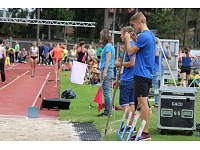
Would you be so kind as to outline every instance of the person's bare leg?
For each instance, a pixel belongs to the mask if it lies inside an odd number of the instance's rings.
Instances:
[[[122,111],[123,109],[124,113],[127,107],[126,119],[128,119],[129,113],[132,112],[132,114],[129,124],[129,126],[132,126],[132,124],[134,116],[135,110],[135,106],[133,105],[128,105],[126,106],[122,106]]]
[[[57,71],[58,65],[56,61],[54,61],[54,66],[55,72],[56,78],[57,76]],[[56,79],[57,81],[57,77]]]
[[[186,87],[186,73],[181,73],[182,83],[183,87]]]
[[[141,119],[146,121],[145,128],[144,126],[143,132],[144,132],[148,133],[149,131],[149,127],[150,113],[148,104],[147,99],[149,97],[137,97],[138,103],[140,107],[141,113]]]
[[[135,105],[129,105],[131,112],[132,110],[132,114],[129,124],[129,126],[132,126],[133,121],[135,112]]]
[[[32,77],[34,72],[33,71],[33,63],[34,63],[32,58],[30,59],[31,65],[31,75]]]
[[[186,88],[188,85],[188,80],[190,76],[191,75],[187,75],[186,73]]]
[[[36,58],[33,62],[34,66],[33,70],[34,68],[33,72],[34,77],[35,75],[37,62],[37,59]]]
[[[58,62],[58,66],[57,77],[58,78],[60,79],[60,74],[61,68],[60,70],[61,66],[61,64],[62,63]]]

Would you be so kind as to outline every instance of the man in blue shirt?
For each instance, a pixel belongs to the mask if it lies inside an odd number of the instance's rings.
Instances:
[[[124,36],[128,51],[128,55],[130,56],[136,53],[137,56],[134,67],[134,96],[137,97],[137,100],[141,110],[141,119],[146,121],[146,123],[140,138],[140,140],[151,140],[151,138],[149,132],[150,110],[149,112],[148,99],[149,89],[152,83],[153,72],[154,66],[156,47],[155,36],[148,28],[146,22],[146,18],[141,12],[137,12],[139,13],[135,13],[131,18],[130,21],[136,31],[140,33],[135,44],[135,46],[131,46],[130,41],[130,34],[126,32]],[[131,140],[135,140],[136,136],[132,136]]]
[[[125,112],[126,108],[127,110],[126,118],[128,118],[130,112],[132,112],[132,115],[129,123],[129,127],[127,131],[128,132],[130,131],[132,124],[134,116],[135,111],[134,94],[134,66],[136,57],[136,53],[131,56],[128,55],[128,51],[126,49],[125,52],[124,61],[122,62],[123,72],[120,77],[120,95],[119,102],[124,112]],[[125,41],[124,37],[124,33],[126,32],[130,33],[134,32],[134,29],[132,27],[128,26],[121,29],[121,36],[120,36],[123,43]],[[120,62],[118,61],[115,62],[115,67],[118,68],[120,67]],[[135,43],[132,39],[130,42],[131,46],[134,46],[135,44]],[[121,132],[123,132],[124,128],[123,127]]]
[[[43,65],[46,65],[47,64],[47,60],[48,48],[45,44],[44,42],[43,44],[43,54],[42,52],[43,56],[43,59],[42,57],[43,61]]]
[[[154,93],[157,94],[158,94],[158,89],[160,85],[159,82],[159,55],[160,51],[162,51],[162,50],[159,46],[159,38],[156,37],[156,52],[155,59],[154,68],[153,75],[152,84],[154,88]],[[171,54],[169,46],[169,44],[166,44],[166,46],[167,52],[164,48],[163,50],[164,53],[166,58],[169,60],[171,60]],[[162,79],[163,77],[164,71],[163,60],[164,56],[162,52],[162,54],[161,69],[161,80],[164,80]],[[158,96],[155,96],[155,102],[154,107],[158,107]]]
[[[54,66],[53,65],[53,60],[50,55],[49,52],[50,54],[51,50],[55,49],[54,48],[52,43],[49,44],[48,55],[49,55],[48,60],[48,65]]]

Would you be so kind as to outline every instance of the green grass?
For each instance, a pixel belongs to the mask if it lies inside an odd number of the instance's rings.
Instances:
[[[116,111],[112,111],[112,115],[110,119],[106,134],[105,136],[105,132],[106,124],[108,117],[97,117],[98,112],[97,111],[98,107],[97,103],[93,102],[94,98],[99,87],[94,85],[92,88],[89,84],[77,85],[76,85],[70,82],[70,80],[69,76],[70,72],[61,72],[60,79],[61,79],[60,86],[60,94],[65,90],[69,88],[73,89],[76,94],[76,99],[72,99],[71,101],[70,108],[69,110],[61,110],[59,120],[65,120],[73,122],[92,122],[100,132],[102,135],[102,140],[105,141],[118,141],[118,139],[116,135],[116,133],[119,127],[123,114],[122,110]],[[184,131],[170,131],[163,135],[160,134],[160,130],[157,129],[158,119],[158,113],[156,113],[156,108],[152,108],[153,113],[151,115],[150,121],[149,130],[151,134],[152,141],[200,141],[200,137],[198,137],[194,136],[200,132],[194,132],[192,136],[187,136],[187,133]],[[197,107],[196,116],[196,122],[200,124],[200,102],[199,104],[197,100],[197,104],[196,109]],[[115,102],[116,106],[119,106],[119,101],[118,103],[119,95],[119,90],[117,90],[116,95],[116,100]],[[137,129],[139,129],[139,126],[141,122],[140,118],[137,123]],[[94,107],[90,108],[89,109],[90,104]],[[153,102],[150,102],[150,105],[153,105]],[[64,74],[68,74],[68,76],[64,76]],[[198,98],[200,93],[199,91],[198,96]],[[102,109],[100,113],[103,111]]]

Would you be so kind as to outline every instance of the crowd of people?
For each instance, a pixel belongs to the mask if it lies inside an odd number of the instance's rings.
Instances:
[[[15,63],[27,63],[27,61],[29,61],[31,65],[31,73],[32,71],[31,77],[35,77],[36,67],[37,65],[41,65],[54,66],[57,77],[56,81],[57,80],[60,80],[59,75],[60,71],[72,70],[72,65],[74,60],[79,61],[77,62],[87,63],[88,65],[87,74],[86,72],[84,82],[89,82],[90,80],[90,83],[94,84],[98,83],[100,79],[99,62],[101,55],[102,50],[101,46],[95,47],[97,46],[93,46],[89,45],[86,49],[86,43],[83,41],[77,44],[74,44],[72,49],[71,50],[67,50],[65,44],[61,43],[49,43],[49,45],[44,44],[46,43],[41,43],[33,42],[32,45],[28,51],[24,48],[21,49],[19,44],[17,40],[15,43],[14,48],[10,47],[10,43],[8,39],[5,41],[2,40],[1,48],[5,50],[5,54],[2,54],[3,60],[4,58],[3,64],[8,66],[14,66]],[[2,81],[4,84],[5,80],[4,77],[2,77]],[[1,71],[2,74],[5,74],[4,71]],[[69,68],[67,68],[67,63]],[[5,69],[0,69],[3,70]]]

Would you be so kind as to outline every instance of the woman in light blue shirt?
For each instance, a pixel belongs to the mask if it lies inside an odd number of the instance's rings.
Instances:
[[[109,30],[105,29],[103,29],[100,33],[100,41],[103,45],[103,50],[101,56],[100,67],[100,79],[101,81],[104,80],[102,86],[102,90],[104,98],[105,106],[104,112],[102,114],[98,114],[98,118],[100,116],[108,116],[110,108],[111,103],[110,86],[110,80],[113,78],[114,74],[113,70],[114,66],[115,52],[115,50],[112,44],[111,38],[111,34]]]

